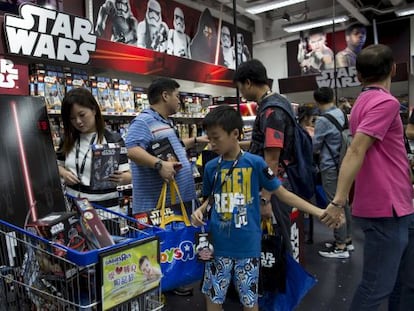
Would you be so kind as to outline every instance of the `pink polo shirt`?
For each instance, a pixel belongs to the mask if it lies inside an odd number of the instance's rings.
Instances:
[[[413,190],[410,178],[408,161],[403,138],[403,127],[399,112],[399,101],[384,89],[369,89],[361,93],[353,106],[350,119],[350,129],[353,136],[358,132],[376,138],[375,142],[368,150],[361,168],[355,179],[355,189],[352,212],[353,216],[375,218],[393,216],[393,208],[398,216],[402,216],[414,213],[412,201],[413,197]]]

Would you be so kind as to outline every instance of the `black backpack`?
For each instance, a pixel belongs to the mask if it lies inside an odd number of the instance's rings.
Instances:
[[[312,140],[307,132],[298,122],[294,115],[292,110],[288,108],[290,104],[285,98],[277,94],[273,94],[273,96],[277,95],[277,101],[273,102],[266,102],[263,108],[263,111],[270,107],[276,107],[282,109],[290,118],[294,127],[294,140],[293,147],[294,159],[287,166],[283,161],[279,161],[285,168],[288,178],[290,184],[294,193],[305,199],[310,199],[314,195],[315,189],[315,183],[316,169],[313,158],[313,151]]]

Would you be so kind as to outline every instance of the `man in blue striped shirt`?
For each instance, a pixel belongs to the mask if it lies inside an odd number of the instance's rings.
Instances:
[[[180,107],[180,101],[178,89],[179,85],[176,81],[168,78],[161,78],[152,82],[148,90],[148,96],[150,108],[144,110],[131,122],[126,139],[126,146],[128,149],[128,157],[132,160],[131,164],[131,168],[133,180],[133,214],[155,209],[160,194],[163,182],[175,179],[177,183],[184,202],[191,201],[196,198],[195,187],[191,166],[186,153],[186,148],[194,147],[197,141],[195,137],[182,140],[180,139],[172,121],[169,117],[177,112]],[[155,142],[167,138],[175,153],[177,160],[169,161],[164,161],[159,159],[151,153],[150,147]],[[168,194],[166,205],[170,205],[170,198]]]

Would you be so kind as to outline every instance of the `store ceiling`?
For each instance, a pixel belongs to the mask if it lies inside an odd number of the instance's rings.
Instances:
[[[378,23],[387,20],[396,19],[396,15],[392,12],[397,8],[402,7],[408,4],[414,4],[414,0],[308,0],[304,2],[286,7],[254,15],[246,12],[246,8],[259,4],[273,2],[270,0],[236,0],[237,18],[237,22],[238,26],[254,33],[254,42],[259,42],[282,39],[293,35],[282,30],[282,26],[307,20],[311,20],[330,16],[346,14],[351,18],[348,23],[360,21],[366,24],[373,24],[374,21]],[[233,0],[177,0],[177,1],[200,10],[208,7],[216,17],[222,16],[225,21],[233,22]],[[338,29],[345,27],[347,25],[338,25]],[[288,16],[290,21],[286,20]]]

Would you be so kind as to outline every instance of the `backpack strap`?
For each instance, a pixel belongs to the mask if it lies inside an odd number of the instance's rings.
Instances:
[[[336,118],[332,115],[328,113],[324,114],[321,115],[321,116],[326,118],[327,119],[337,128],[339,132],[342,132],[345,128],[345,123],[344,126],[341,126]]]
[[[328,113],[324,114],[322,114],[321,117],[324,117],[334,125],[340,133],[342,136],[342,132],[343,130],[348,128],[348,124],[347,117],[344,112],[345,121],[343,126],[341,126],[336,118],[332,115]],[[324,139],[323,146],[324,144],[327,148],[335,164],[337,171],[339,171],[339,161],[335,161],[335,160],[332,149],[331,148],[326,142]]]

